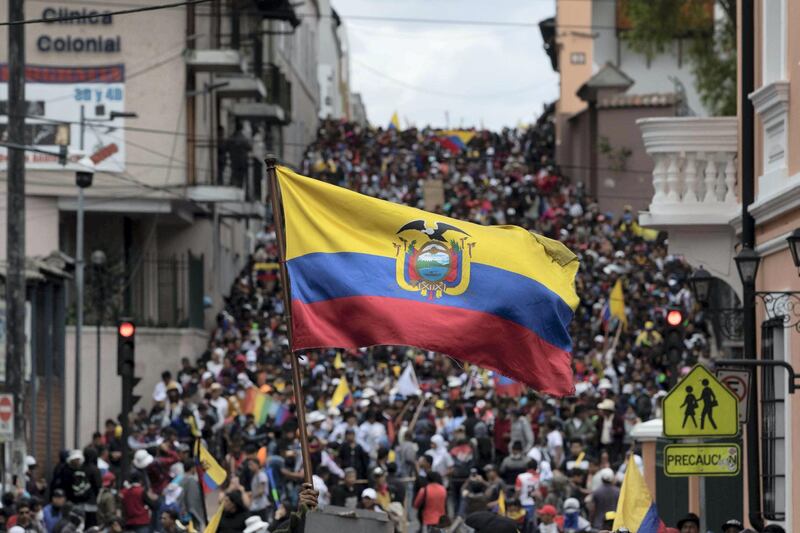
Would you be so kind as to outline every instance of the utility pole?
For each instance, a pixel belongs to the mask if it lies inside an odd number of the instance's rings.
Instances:
[[[25,96],[25,25],[13,23],[24,20],[24,0],[9,0],[8,20],[12,23],[8,28],[8,54],[9,72],[8,95],[9,109],[8,126],[9,142],[21,147],[8,149],[7,182],[7,263],[6,286],[6,390],[14,395],[14,440],[12,448],[10,471],[16,478],[17,483],[24,483],[24,459],[26,455],[26,431],[24,401],[24,375],[26,343],[25,332],[25,313],[26,291],[25,268],[25,150],[25,118],[27,111]]]

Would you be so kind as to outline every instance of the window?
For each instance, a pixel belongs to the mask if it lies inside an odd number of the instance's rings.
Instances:
[[[762,432],[761,436],[762,456],[763,500],[764,515],[768,520],[781,521],[786,519],[786,412],[785,405],[787,377],[784,368],[766,368],[762,371],[761,396]],[[762,329],[762,360],[785,360],[784,328],[782,317],[763,322]]]
[[[784,0],[762,0],[762,17],[763,21],[762,32],[762,60],[763,67],[762,84],[766,85],[772,82],[785,79],[784,73],[786,58],[786,8]]]
[[[570,60],[572,64],[576,64],[581,65],[586,63],[586,56],[584,52],[573,52],[570,56]]]

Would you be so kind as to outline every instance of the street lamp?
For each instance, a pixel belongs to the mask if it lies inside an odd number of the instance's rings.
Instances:
[[[749,247],[744,247],[734,259],[736,263],[737,268],[741,281],[743,285],[752,285],[754,284],[760,261],[760,255],[751,248]]]
[[[97,291],[95,301],[96,325],[96,404],[95,408],[96,412],[96,431],[100,432],[101,378],[101,328],[103,317],[104,283],[103,272],[106,262],[106,255],[103,251],[98,249],[93,252],[91,256],[91,260],[94,271],[94,284]]]
[[[800,276],[800,228],[796,228],[787,238],[788,245],[792,256],[793,262],[796,268],[798,268],[798,273]]]
[[[708,306],[710,300],[711,288],[713,281],[713,276],[701,266],[701,267],[692,274],[688,281],[690,288],[698,302],[704,307]]]
[[[77,207],[75,272],[76,290],[76,318],[75,341],[75,394],[74,447],[80,449],[80,427],[81,353],[81,341],[84,312],[84,201],[84,190],[92,185],[94,172],[94,162],[88,157],[84,156],[78,163],[83,169],[76,172],[76,184],[78,188],[78,202]]]

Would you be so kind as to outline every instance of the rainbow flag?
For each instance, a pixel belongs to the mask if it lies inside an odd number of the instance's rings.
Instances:
[[[665,526],[658,516],[658,511],[643,477],[635,462],[633,454],[628,459],[625,475],[619,496],[613,527],[614,532],[624,526],[633,533],[665,533]]]
[[[512,226],[487,227],[454,219],[369,197],[297,174],[284,167],[277,168],[286,222],[286,255],[292,299],[293,323],[293,350],[320,348],[355,348],[374,345],[408,345],[439,352],[496,371],[544,393],[562,396],[573,393],[570,350],[572,345],[568,327],[579,300],[573,283],[579,264],[576,256],[561,243]]]
[[[283,405],[278,405],[278,408],[276,412],[274,420],[275,420],[274,424],[276,428],[279,428],[290,418],[291,414],[289,410]]]

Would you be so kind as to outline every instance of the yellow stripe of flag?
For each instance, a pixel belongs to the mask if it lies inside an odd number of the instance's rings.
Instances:
[[[393,240],[399,228],[409,221],[422,219],[430,227],[439,222],[451,224],[467,232],[478,244],[470,250],[472,261],[522,275],[539,282],[557,295],[574,310],[579,302],[574,285],[574,279],[579,265],[575,255],[560,242],[537,235],[517,226],[483,226],[434,214],[370,197],[339,187],[299,175],[284,167],[277,168],[287,227],[287,260],[313,253],[352,252],[394,258],[397,252]]]

